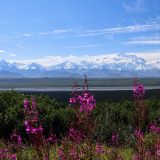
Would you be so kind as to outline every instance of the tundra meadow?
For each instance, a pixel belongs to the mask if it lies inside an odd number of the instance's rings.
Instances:
[[[160,101],[153,99],[145,102],[145,89],[142,83],[135,80],[133,84],[133,102],[126,101],[118,104],[109,102],[97,105],[97,103],[93,94],[89,92],[87,78],[84,78],[83,91],[79,91],[76,84],[75,85],[67,107],[62,106],[55,101],[46,97],[38,97],[28,96],[12,91],[1,93],[0,98],[1,107],[0,122],[0,134],[1,138],[0,143],[0,159],[23,160],[93,160],[160,160],[160,124],[159,109]]]

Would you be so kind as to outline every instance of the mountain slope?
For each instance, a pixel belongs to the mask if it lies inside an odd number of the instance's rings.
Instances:
[[[45,59],[37,60],[21,61],[9,62],[4,60],[0,60],[0,72],[1,76],[0,77],[6,76],[7,77],[13,76],[13,77],[17,76],[18,77],[82,77],[85,72],[89,77],[136,77],[134,76],[143,77],[159,77],[160,73],[160,60],[152,61],[146,61],[146,60],[135,55],[130,55],[126,54],[122,53],[124,54],[105,55],[95,56],[87,56],[77,57],[73,56],[63,57],[50,57]]]

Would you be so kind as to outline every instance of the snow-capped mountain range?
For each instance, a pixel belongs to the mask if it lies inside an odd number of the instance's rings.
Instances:
[[[88,55],[81,56],[77,56],[59,57],[61,56],[54,57],[50,56],[43,59],[28,60],[16,61],[8,61],[1,59],[0,62],[0,77],[8,77],[12,78],[19,77],[56,77],[81,77],[85,74],[89,77],[95,77],[99,78],[106,77],[118,77],[116,78],[123,77],[160,77],[160,59],[151,59],[153,60],[143,58],[136,55],[122,53],[124,54],[114,54],[94,56],[86,56]]]

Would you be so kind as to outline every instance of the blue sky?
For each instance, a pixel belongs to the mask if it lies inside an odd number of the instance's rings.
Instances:
[[[3,58],[8,60],[35,59],[42,58],[48,56],[65,56],[72,55],[76,56],[87,55],[99,55],[113,53],[131,53],[129,52],[137,53],[141,52],[145,53],[150,52],[160,51],[160,0],[13,0],[15,1],[7,0],[0,0],[0,59]]]

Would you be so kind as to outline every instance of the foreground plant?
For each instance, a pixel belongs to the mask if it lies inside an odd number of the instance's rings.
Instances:
[[[149,131],[154,134],[155,139],[152,145],[151,143],[150,146],[146,146],[148,139],[145,139],[145,136],[142,130],[144,127],[143,125],[146,118],[146,110],[144,102],[144,96],[145,90],[143,84],[139,83],[136,81],[134,81],[134,84],[133,95],[135,99],[136,109],[136,118],[135,116],[136,122],[136,128],[134,132],[135,137],[136,139],[136,143],[135,145],[137,149],[137,153],[133,156],[133,160],[159,160],[160,158],[160,128],[155,124],[154,123],[149,125]]]
[[[16,154],[11,154],[9,149],[7,148],[0,148],[0,159],[5,159],[16,160],[17,158]]]
[[[138,129],[142,128],[146,117],[146,109],[144,99],[145,90],[143,84],[138,82],[138,80],[134,80],[133,89],[133,95],[136,108],[135,113],[135,127]]]
[[[37,157],[35,157],[36,159],[49,160],[49,149],[45,138],[43,134],[43,128],[39,121],[39,114],[36,107],[36,103],[34,98],[32,98],[30,104],[29,100],[25,99],[24,102],[24,108],[25,120],[24,125],[25,123],[26,132],[28,135],[30,139],[32,144],[33,144],[35,149],[37,153]]]
[[[6,142],[4,147],[2,148],[0,148],[0,159],[4,159],[17,160],[17,152],[21,151],[23,147],[22,143],[22,139],[20,134],[18,133],[16,129],[14,130],[13,131],[8,142]]]
[[[77,90],[77,83],[74,87],[74,93],[73,91],[72,96],[69,100],[69,106],[73,109],[75,110],[76,116],[75,120],[71,123],[69,127],[68,134],[63,138],[61,142],[61,146],[58,153],[61,160],[72,160],[91,159],[89,160],[96,159],[97,155],[105,154],[105,150],[100,143],[96,143],[94,139],[94,133],[96,126],[96,122],[94,118],[93,117],[92,113],[96,106],[96,101],[94,97],[88,90],[88,82],[86,76],[83,84],[83,88],[82,92],[78,91]]]

